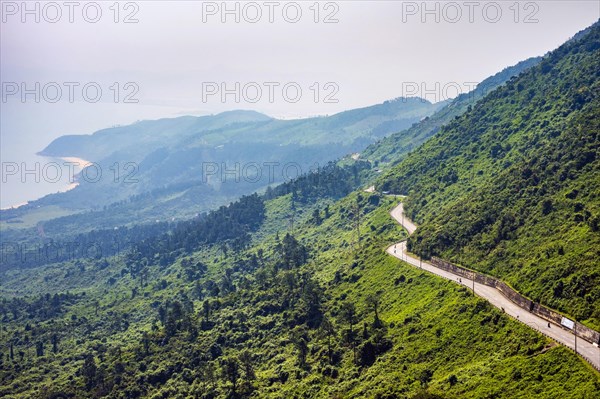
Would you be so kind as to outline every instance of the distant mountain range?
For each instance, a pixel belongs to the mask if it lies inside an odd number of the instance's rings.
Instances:
[[[253,111],[234,111],[203,117],[183,117],[140,122],[131,125],[101,130],[91,135],[65,136],[56,139],[39,154],[47,156],[70,156],[96,162],[104,169],[128,163],[136,184],[117,184],[111,179],[104,179],[98,183],[88,184],[84,181],[73,193],[64,194],[64,198],[77,196],[79,206],[103,205],[176,184],[207,183],[207,190],[215,189],[222,196],[238,196],[284,180],[284,164],[295,163],[289,174],[307,171],[316,164],[322,165],[351,152],[360,150],[369,144],[389,134],[409,127],[442,107],[444,103],[432,104],[419,98],[400,98],[385,103],[328,116],[295,120],[278,120]],[[212,201],[199,199],[197,210],[204,210],[202,203]],[[258,166],[263,176],[254,178]],[[270,163],[270,176],[264,163]]]
[[[58,207],[63,214],[89,210],[100,211],[108,205],[114,210],[90,222],[90,227],[149,221],[156,219],[187,218],[226,203],[242,195],[257,191],[333,161],[349,153],[361,150],[368,145],[392,133],[409,127],[443,107],[445,102],[434,104],[419,98],[399,98],[384,103],[327,116],[293,120],[279,120],[257,112],[239,110],[201,117],[185,116],[176,118],[147,121],[100,130],[90,135],[66,135],[55,140],[38,154],[53,157],[74,157],[97,163],[87,175],[79,178],[80,185],[69,192],[49,195],[18,209],[0,212],[0,218],[18,220],[27,214],[35,213],[35,218],[29,218],[33,223],[50,219],[54,213],[44,211]],[[97,168],[102,171],[102,177],[96,181]],[[14,228],[20,228],[21,224],[10,224]]]
[[[0,211],[0,221],[8,236],[21,238],[30,234],[22,230],[34,224],[56,218],[57,208],[62,216],[48,225],[47,231],[83,231],[158,220],[185,219],[217,207],[245,194],[260,190],[350,154],[364,151],[359,157],[370,161],[376,166],[371,174],[396,163],[408,153],[437,132],[442,125],[464,112],[489,92],[538,62],[541,58],[531,58],[486,79],[471,92],[462,94],[455,99],[434,104],[420,98],[399,98],[368,107],[346,111],[330,116],[291,120],[278,120],[257,112],[240,110],[199,117],[188,116],[135,123],[101,130],[89,135],[66,135],[55,140],[38,154],[46,156],[80,158],[97,163],[103,172],[103,178],[97,182],[88,182],[81,178],[78,188],[65,193],[50,195],[14,210]],[[12,223],[7,227],[6,221],[18,221],[27,215],[28,224]],[[356,156],[342,162],[355,162]]]
[[[394,132],[405,129],[444,106],[444,102],[434,104],[419,98],[400,98],[377,105],[346,111],[330,116],[290,120],[279,120],[254,111],[231,111],[209,116],[195,117],[189,116],[151,121],[143,121],[130,125],[100,130],[90,135],[73,135],[63,136],[55,140],[42,151],[39,155],[56,156],[72,156],[98,162],[117,155],[139,162],[154,151],[160,149],[165,149],[172,153],[192,148],[214,148],[215,146],[254,143],[307,146],[337,144],[347,148],[364,143],[368,143]]]
[[[346,111],[334,115],[294,120],[279,120],[257,112],[240,110],[199,117],[188,116],[135,123],[101,130],[89,135],[70,135],[59,137],[41,151],[40,155],[56,157],[75,157],[96,163],[103,173],[100,181],[89,181],[80,177],[80,185],[70,192],[49,195],[15,210],[0,211],[0,217],[5,229],[18,230],[55,218],[58,209],[62,217],[50,224],[58,231],[85,230],[158,220],[185,219],[227,203],[231,200],[289,179],[352,153],[363,152],[359,157],[374,163],[373,173],[399,162],[404,156],[436,133],[442,125],[464,112],[486,94],[540,61],[538,56],[519,63],[481,82],[472,92],[462,94],[455,99],[434,104],[420,98],[399,98],[368,107]],[[12,223],[7,227],[6,221],[18,221],[27,215],[29,224]],[[346,161],[354,163],[358,156]],[[79,214],[87,210],[84,218]]]

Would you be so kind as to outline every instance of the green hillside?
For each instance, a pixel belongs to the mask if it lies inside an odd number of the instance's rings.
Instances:
[[[4,298],[0,303],[2,353],[0,364],[0,395],[7,398],[133,398],[316,398],[522,398],[591,398],[600,385],[597,373],[574,355],[474,296],[465,288],[413,268],[385,254],[385,247],[405,235],[387,213],[396,202],[372,194],[354,193],[337,202],[326,196],[311,201],[301,188],[295,193],[279,196],[265,202],[265,216],[249,247],[228,241],[185,251],[166,264],[153,257],[137,258],[134,253],[103,260],[83,260],[7,274],[0,289]],[[168,241],[177,247],[176,235]]]
[[[446,126],[435,136],[380,180],[382,189],[408,194],[407,208],[409,213],[421,226],[409,241],[410,249],[425,256],[437,255],[504,279],[519,291],[535,300],[567,313],[595,328],[600,328],[600,125],[600,27],[597,23],[587,35],[564,45],[550,54],[538,65],[493,92]]]
[[[425,118],[408,129],[392,134],[369,146],[361,153],[361,157],[372,161],[382,166],[389,164],[395,165],[410,152],[418,147],[439,131],[441,127],[466,111],[470,105],[471,106],[495,89],[517,75],[535,65],[541,61],[541,57],[533,57],[507,68],[488,78],[479,83],[475,89],[467,93],[463,93],[432,115]]]
[[[530,60],[491,79],[496,89],[478,101],[457,100],[455,109],[444,108],[438,115],[367,150],[373,160],[395,165],[375,180],[378,193],[357,189],[376,173],[370,162],[349,158],[247,196],[236,195],[251,188],[243,183],[219,186],[218,196],[184,177],[198,171],[187,167],[172,182],[103,208],[62,217],[32,229],[11,229],[0,256],[0,397],[11,399],[147,398],[152,399],[380,399],[527,398],[598,399],[600,373],[578,355],[509,316],[464,287],[407,264],[387,254],[385,249],[408,235],[389,215],[399,199],[382,191],[408,195],[404,206],[420,227],[408,240],[410,250],[426,257],[437,256],[497,276],[525,295],[600,329],[600,23],[539,60]],[[203,119],[187,118],[158,122],[157,131],[138,130],[149,139],[140,149],[149,179],[168,179],[176,162],[197,161],[201,145],[218,154],[217,141],[248,128],[281,123],[253,112]],[[295,154],[306,158],[333,155],[310,141],[333,125],[350,127],[349,138],[367,125],[397,127],[380,119],[389,118],[399,104],[392,103],[311,121],[319,127],[311,130],[296,120],[298,132],[307,131],[307,136],[291,143],[232,141],[225,160],[247,160],[257,150],[280,148],[275,155]],[[154,148],[154,133],[169,138],[177,129],[188,131],[183,147]],[[89,137],[64,139],[59,145],[72,150],[88,139],[105,146],[104,134],[117,134],[118,129]],[[60,244],[82,245],[86,252],[56,254]],[[163,217],[167,212],[199,213],[181,221]],[[32,251],[26,245],[35,233],[46,246]],[[215,128],[205,136],[192,133],[197,122]],[[401,159],[411,146],[407,135],[426,142]],[[128,138],[121,152],[135,151],[135,140]],[[213,211],[198,212],[207,195]],[[150,214],[164,218],[146,223]],[[119,150],[106,159],[119,158]],[[3,215],[20,216],[15,210]]]
[[[64,195],[50,196],[33,204],[35,211],[23,208],[0,212],[0,226],[9,241],[21,241],[37,237],[37,229],[26,228],[52,217],[51,209],[59,208],[66,215],[74,213],[73,206],[80,208],[93,197],[95,203],[110,202],[109,206],[43,223],[48,237],[58,238],[53,232],[60,231],[63,236],[75,231],[79,232],[158,220],[187,218],[235,199],[241,193],[249,193],[257,188],[257,183],[233,180],[219,185],[202,184],[200,161],[219,162],[215,149],[192,149],[196,146],[202,147],[200,139],[211,136],[213,145],[224,142],[225,136],[192,133],[205,130],[215,132],[219,130],[236,135],[236,140],[255,140],[256,130],[268,131],[263,144],[242,143],[230,161],[240,163],[257,161],[255,155],[265,151],[272,152],[268,162],[276,161],[280,158],[301,161],[303,167],[315,168],[311,161],[328,161],[349,151],[362,151],[361,143],[347,144],[355,133],[370,134],[373,139],[380,138],[392,131],[400,130],[368,146],[360,155],[362,159],[369,159],[375,167],[370,174],[364,174],[363,181],[367,182],[377,171],[395,164],[438,131],[441,126],[466,111],[469,106],[506,81],[539,62],[538,57],[523,61],[484,80],[471,92],[462,94],[453,101],[431,105],[426,101],[419,99],[400,99],[369,107],[344,112],[327,117],[293,121],[277,121],[259,113],[248,111],[234,111],[201,118],[185,117],[155,121],[144,121],[133,125],[102,130],[90,136],[64,136],[51,143],[44,152],[51,154],[76,154],[93,159],[115,151],[115,139],[119,144],[118,148],[132,148],[139,152],[150,152],[139,165],[139,171],[151,177],[153,185],[163,184],[163,186],[116,202],[113,190],[98,189],[93,185]],[[319,141],[336,140],[336,134],[341,134],[343,142],[334,151],[330,145],[318,146],[283,146],[269,142],[277,141],[312,140],[313,144]],[[131,195],[149,184],[132,184],[119,186],[119,198]],[[430,106],[438,110],[403,131],[410,121],[414,122]],[[160,146],[176,147],[182,140],[189,149],[173,151]],[[343,165],[355,163],[348,155],[338,163]],[[104,163],[122,162],[121,154]],[[282,133],[294,130],[294,134],[286,138]],[[140,147],[139,141],[145,142],[150,148]],[[254,132],[250,135],[240,135],[250,129]],[[5,222],[17,220],[25,222],[17,224]],[[328,133],[320,138],[317,132]],[[234,145],[228,145],[231,152]]]

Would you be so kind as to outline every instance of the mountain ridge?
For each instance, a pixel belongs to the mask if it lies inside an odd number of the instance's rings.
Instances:
[[[115,136],[121,137],[131,128],[137,133],[141,133],[143,128],[152,127],[152,133],[156,134],[162,129],[173,129],[173,125],[179,125],[184,128],[197,129],[198,133],[187,132],[186,136],[194,135],[205,131],[218,130],[231,125],[246,123],[252,123],[271,122],[283,125],[293,125],[298,124],[302,125],[327,121],[327,125],[333,125],[337,122],[342,122],[342,126],[350,126],[352,121],[359,121],[366,116],[377,115],[395,117],[408,110],[407,119],[414,121],[415,116],[411,116],[410,106],[419,105],[419,108],[434,107],[431,109],[436,109],[440,106],[419,98],[410,98],[406,99],[399,97],[379,104],[343,111],[332,115],[293,119],[277,119],[253,110],[239,110],[225,111],[220,113],[196,117],[192,116],[183,116],[172,118],[163,118],[155,120],[145,120],[136,122],[132,124],[102,129],[92,133],[83,135],[64,135],[54,140],[37,154],[47,156],[76,156],[85,158],[88,154],[81,147],[94,145],[86,141]],[[149,135],[138,137],[139,140]],[[101,160],[96,155],[94,160]],[[155,129],[154,124],[160,125]],[[104,156],[111,155],[104,152]],[[70,143],[73,139],[76,143]]]
[[[465,113],[442,128],[439,133],[416,150],[378,181],[382,189],[410,195],[406,205],[409,216],[422,225],[409,240],[409,249],[425,257],[437,256],[501,278],[535,301],[561,311],[595,329],[600,328],[600,271],[598,267],[600,204],[598,196],[600,189],[600,126],[600,25],[596,24],[576,40],[569,41],[545,57],[540,63],[491,93]]]

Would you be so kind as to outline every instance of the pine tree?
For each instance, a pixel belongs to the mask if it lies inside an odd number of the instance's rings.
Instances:
[[[255,380],[255,375],[252,354],[249,350],[243,350],[238,357],[244,371],[244,376],[247,381]]]
[[[366,302],[368,307],[374,312],[374,316],[373,327],[376,328],[380,328],[382,325],[381,321],[379,318],[378,312],[380,301],[380,295],[378,294],[372,294],[368,296],[367,295]]]
[[[145,330],[142,334],[142,342],[144,349],[144,355],[147,356],[149,355],[149,351],[150,341],[148,334]]]
[[[93,354],[88,354],[85,359],[81,370],[81,374],[84,379],[84,383],[87,389],[90,390],[96,386],[96,380],[97,368]]]
[[[204,318],[207,325],[209,322],[209,318],[211,309],[210,302],[207,298],[203,303],[202,305],[204,316]]]
[[[319,209],[315,209],[313,212],[312,217],[312,221],[315,225],[319,226],[322,222],[322,220]]]
[[[44,356],[44,345],[42,341],[41,340],[36,343],[36,355],[37,357],[41,357]]]
[[[232,396],[236,398],[237,392],[237,384],[239,376],[239,365],[238,361],[234,358],[230,358],[223,359],[222,368],[222,373],[225,380],[231,384]]]
[[[320,329],[322,333],[327,337],[328,359],[330,364],[333,364],[333,358],[332,339],[335,335],[335,330],[333,324],[329,318],[325,316],[321,322]]]
[[[309,350],[308,343],[308,338],[305,330],[298,329],[293,331],[292,335],[291,340],[297,352],[298,366],[301,368],[305,368],[307,363],[306,362]]]
[[[340,313],[342,320],[349,324],[349,334],[347,338],[352,348],[354,357],[354,361],[356,362],[356,351],[354,333],[353,327],[356,322],[356,309],[354,303],[350,302],[343,302],[340,311]]]

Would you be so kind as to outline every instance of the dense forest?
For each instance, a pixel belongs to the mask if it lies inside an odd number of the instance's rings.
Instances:
[[[117,255],[132,250],[137,254],[133,257],[150,261],[156,257],[158,262],[164,264],[171,262],[179,253],[188,253],[202,245],[220,243],[238,249],[250,242],[250,234],[258,228],[264,216],[263,200],[272,199],[291,193],[295,201],[304,203],[322,198],[340,199],[359,187],[369,174],[370,166],[369,162],[359,161],[348,165],[339,165],[333,162],[308,174],[300,176],[273,188],[269,187],[264,194],[245,196],[227,206],[221,206],[216,210],[200,215],[193,220],[177,222],[160,222],[94,230],[84,233],[70,232],[61,219],[67,219],[69,224],[78,222],[87,223],[85,214],[60,218],[45,225],[44,237],[33,240],[13,241],[3,241],[0,265],[5,269],[30,267],[85,258],[98,259]],[[118,207],[112,212],[121,212],[122,208]],[[59,234],[52,233],[60,230]]]
[[[291,193],[264,202],[265,218],[255,235],[265,238],[235,251],[226,246],[204,244],[189,253],[181,253],[168,264],[152,263],[127,255],[95,261],[86,260],[62,264],[60,271],[50,266],[39,271],[45,286],[28,285],[29,293],[0,301],[2,349],[0,367],[0,394],[6,397],[59,398],[111,397],[116,398],[165,398],[328,397],[437,398],[461,396],[476,397],[488,396],[507,397],[537,391],[543,386],[547,397],[578,397],[599,387],[596,377],[576,356],[509,318],[460,287],[417,270],[386,255],[382,249],[405,234],[387,215],[394,201],[378,195],[357,192],[332,203],[328,198],[301,203],[293,200]],[[33,276],[24,274],[5,285],[4,290],[14,288]],[[294,227],[286,225],[287,213],[294,206],[298,217]],[[249,226],[257,216],[246,213],[241,220]],[[487,365],[473,374],[473,362]],[[245,199],[258,205],[258,197]],[[278,225],[281,231],[265,232]]]

